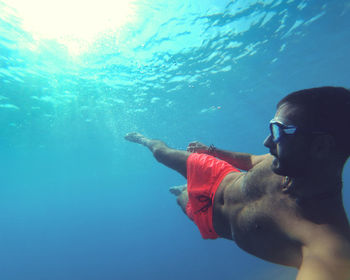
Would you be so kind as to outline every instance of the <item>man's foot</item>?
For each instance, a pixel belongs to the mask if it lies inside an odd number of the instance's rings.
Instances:
[[[126,134],[124,138],[129,141],[131,142],[138,143],[144,145],[148,144],[147,143],[147,139],[148,140],[146,137],[139,133],[135,132],[131,132],[131,133]]]
[[[179,196],[185,189],[186,191],[187,185],[188,184],[183,184],[185,185],[176,186],[169,188],[169,191],[176,196]]]

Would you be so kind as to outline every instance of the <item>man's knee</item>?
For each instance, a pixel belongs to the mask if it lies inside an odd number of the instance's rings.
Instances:
[[[158,145],[160,146],[154,148],[153,153],[154,156],[158,162],[163,162],[167,159],[168,153],[169,148],[165,147],[166,146],[162,146]]]
[[[181,194],[177,196],[177,199],[176,200],[178,204],[186,214],[186,207],[188,202],[188,198],[187,189],[186,189],[184,190],[183,190]]]
[[[180,150],[176,150],[168,147],[164,144],[165,145],[155,145],[152,150],[154,156],[157,161],[178,172],[186,178],[187,178],[187,159],[189,155],[189,153],[185,151]]]

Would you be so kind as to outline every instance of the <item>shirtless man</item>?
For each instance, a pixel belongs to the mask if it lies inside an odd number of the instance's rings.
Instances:
[[[298,280],[350,280],[350,226],[342,203],[342,173],[344,165],[350,154],[350,91],[343,88],[325,87],[305,90],[290,94],[279,102],[275,116],[270,123],[270,134],[263,143],[270,150],[270,154],[256,155],[226,151],[196,142],[190,143],[186,151],[171,149],[159,140],[154,140],[137,133],[129,133],[124,137],[129,141],[141,144],[150,149],[156,159],[163,164],[177,171],[187,179],[187,187],[172,189],[180,206],[191,220],[198,226],[203,238],[213,238],[221,237],[235,241],[240,248],[262,259],[279,264],[298,268]]]

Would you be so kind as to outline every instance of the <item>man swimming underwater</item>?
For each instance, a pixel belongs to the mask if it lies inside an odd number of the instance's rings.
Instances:
[[[304,90],[289,94],[278,103],[276,115],[270,122],[270,134],[263,144],[270,150],[270,154],[256,155],[226,151],[197,142],[190,143],[186,151],[172,149],[160,140],[150,139],[138,133],[129,133],[124,137],[129,141],[141,144],[149,148],[159,162],[177,171],[187,179],[187,186],[170,189],[177,197],[178,203],[187,215],[198,227],[203,238],[213,239],[220,237],[235,241],[240,248],[262,259],[279,264],[294,267],[299,270],[297,280],[350,280],[350,227],[342,200],[342,174],[343,168],[350,154],[350,91],[343,88],[325,87]]]

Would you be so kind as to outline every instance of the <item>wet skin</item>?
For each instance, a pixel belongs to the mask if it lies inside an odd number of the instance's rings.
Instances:
[[[292,135],[285,138],[278,143],[273,143],[270,136],[265,140],[265,146],[269,148],[271,154],[259,156],[223,151],[218,149],[216,156],[247,172],[236,172],[228,174],[220,184],[214,198],[213,213],[213,227],[220,237],[233,240],[244,250],[264,260],[280,264],[299,268],[303,275],[309,273],[310,267],[312,272],[321,271],[322,275],[337,275],[336,277],[312,278],[308,276],[299,279],[346,279],[350,272],[350,228],[342,202],[341,192],[334,192],[324,197],[318,196],[324,189],[337,187],[327,177],[328,166],[323,170],[313,170],[312,148],[311,143],[304,135]],[[127,140],[144,145],[149,148],[158,161],[175,170],[186,177],[186,162],[190,153],[169,148],[162,141],[150,139],[136,133],[126,135]],[[277,111],[275,118],[282,120],[287,124],[299,125],[301,121],[294,117],[300,113],[292,108],[284,107]],[[190,152],[206,152],[205,145],[198,143],[189,147]],[[187,202],[187,192],[183,191],[178,197],[178,201],[183,210]],[[307,180],[287,179],[290,174],[298,176]],[[329,181],[329,186],[322,181]],[[300,193],[293,190],[302,190]],[[305,192],[309,197],[304,197]]]
[[[297,267],[301,264],[301,249],[300,242],[290,235],[290,226],[298,221],[297,204],[295,200],[290,197],[285,193],[286,185],[284,177],[276,175],[271,169],[271,165],[274,158],[266,155],[266,159],[261,162],[245,173],[230,173],[221,183],[214,199],[213,218],[213,224],[216,231],[220,236],[235,241],[237,245],[246,251],[260,258],[276,263]]]

